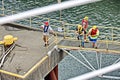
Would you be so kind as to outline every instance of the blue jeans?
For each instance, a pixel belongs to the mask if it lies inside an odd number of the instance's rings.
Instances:
[[[79,35],[77,36],[78,40],[81,40],[81,46],[84,47],[84,36],[83,35]]]
[[[97,38],[93,39],[89,36],[90,37],[88,37],[91,42],[96,43],[97,42]]]

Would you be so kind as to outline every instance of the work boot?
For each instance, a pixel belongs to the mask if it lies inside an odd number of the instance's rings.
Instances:
[[[48,45],[46,44],[43,46],[46,47]]]

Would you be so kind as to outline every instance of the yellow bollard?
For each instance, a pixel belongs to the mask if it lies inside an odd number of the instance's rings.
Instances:
[[[5,34],[4,39],[3,41],[0,41],[0,44],[4,44],[5,46],[13,44],[14,42],[15,41],[19,38],[15,37],[11,36],[13,35],[6,35]]]

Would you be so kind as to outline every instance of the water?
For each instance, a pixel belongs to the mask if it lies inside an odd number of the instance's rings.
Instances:
[[[66,80],[70,78],[84,74],[91,71],[91,70],[84,66],[82,64],[71,57],[70,56],[66,56],[61,62],[59,65],[59,80]],[[77,51],[70,51],[70,53],[78,59],[81,60],[81,61],[89,66],[87,62],[85,60],[80,54],[80,53],[84,54],[83,55],[96,70],[100,68],[100,64],[98,66],[97,62],[96,53],[95,51],[91,52],[88,52],[86,51],[87,52],[81,51],[82,52]],[[97,54],[98,58],[98,61],[100,61],[100,57],[101,55],[101,60],[102,58],[101,62],[98,63],[102,63],[101,64],[101,68],[111,65],[114,61],[118,59],[120,56],[119,54],[110,54],[112,55],[108,54],[98,52],[100,53]],[[120,74],[119,71],[120,70],[114,71],[103,75],[112,76],[118,76],[118,78]],[[116,80],[114,79],[109,79],[96,77],[94,78],[88,80]]]
[[[69,9],[62,10],[62,13],[61,20],[66,22],[76,24],[81,23],[81,20],[85,17],[83,16],[88,16],[89,18],[89,25],[92,25],[107,26],[120,27],[120,1],[118,0],[103,0],[103,1],[90,4],[80,6],[71,8]],[[57,0],[39,0],[41,1],[37,0],[5,0],[4,5],[5,3],[5,9],[12,10],[19,12],[28,10],[44,6],[53,4],[57,3]],[[59,20],[60,19],[59,16],[60,16],[59,11],[54,11],[56,12],[47,13],[49,14],[41,15],[41,16],[55,19]]]
[[[107,26],[108,27],[120,27],[120,1],[118,0],[102,0],[104,1],[89,4],[75,7],[68,9],[62,10],[61,20],[69,23],[76,24],[80,24],[82,19],[85,17],[83,16],[88,16],[89,18],[89,25]],[[59,80],[65,80],[71,77],[77,76],[90,71],[84,67],[84,66],[77,62],[72,58],[69,56],[67,56],[60,62],[59,67]],[[57,3],[57,0],[5,0],[5,9],[9,10],[13,10],[17,12],[20,12],[36,8],[40,7]],[[59,15],[60,17],[59,11],[54,11],[56,12],[47,13],[49,14],[39,15],[45,17],[59,20],[60,19]],[[102,67],[109,65],[108,62],[115,61],[112,59],[116,59],[117,58],[113,58],[113,56],[116,57],[116,55],[112,55],[112,57],[108,55],[104,56],[104,58],[105,62],[103,62],[104,66],[102,64]],[[108,80],[110,79],[95,78],[91,80]],[[95,55],[91,55],[92,53],[89,55],[90,59],[94,58]],[[74,55],[77,55],[79,59],[78,53],[74,52],[73,51]],[[4,12],[7,14],[8,14],[8,12]],[[1,2],[0,0],[0,4],[2,4]],[[93,63],[94,66],[95,63]],[[115,32],[118,33],[120,32]],[[2,7],[1,5],[0,7]],[[107,61],[106,59],[107,57]],[[94,60],[92,61],[94,62]],[[112,72],[111,74],[113,74]]]

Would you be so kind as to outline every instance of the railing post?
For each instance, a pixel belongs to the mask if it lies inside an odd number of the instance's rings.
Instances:
[[[112,43],[113,41],[113,26],[112,28]]]
[[[62,10],[60,10],[60,20],[61,22],[61,18]],[[61,0],[58,0],[59,5],[61,2]]]
[[[66,36],[65,35],[65,22],[62,22],[63,28],[63,32],[64,30],[63,35],[64,40]]]
[[[58,36],[56,32],[55,34],[55,43],[57,46],[58,42]]]
[[[31,28],[31,26],[32,20],[30,16],[30,23],[29,24]]]
[[[60,22],[61,20],[62,10],[60,10]]]
[[[108,52],[108,36],[106,36],[106,49]]]
[[[5,8],[4,7],[4,0],[2,0],[2,4],[3,16],[5,15],[4,12]]]
[[[12,16],[14,13],[14,11],[12,11]]]

